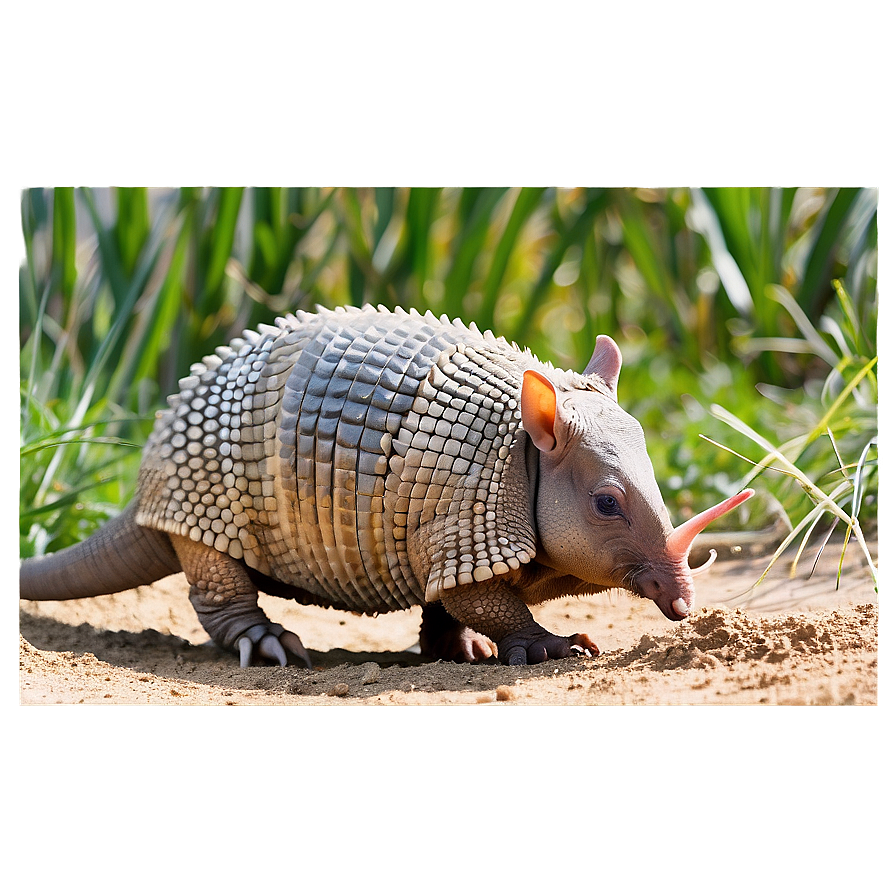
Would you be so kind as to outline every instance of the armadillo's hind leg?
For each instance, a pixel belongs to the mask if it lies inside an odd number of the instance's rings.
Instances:
[[[311,660],[298,636],[268,619],[257,603],[258,593],[242,564],[233,558],[203,544],[185,537],[172,535],[171,540],[191,588],[190,600],[204,628],[218,645],[239,654],[242,668],[266,660],[283,666],[296,661],[311,669]]]

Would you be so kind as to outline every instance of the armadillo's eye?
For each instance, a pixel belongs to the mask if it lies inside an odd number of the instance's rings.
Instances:
[[[611,494],[602,493],[600,494],[592,495],[592,499],[593,505],[599,514],[606,517],[609,517],[621,515],[621,510],[618,500]]]

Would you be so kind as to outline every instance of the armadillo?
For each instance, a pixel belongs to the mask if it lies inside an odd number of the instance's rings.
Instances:
[[[24,561],[20,569],[20,597],[29,600],[71,599],[125,591],[183,570],[200,623],[216,643],[240,656],[240,663],[312,663],[299,637],[270,621],[257,603],[258,592],[370,615],[422,605],[421,648],[433,657],[474,661],[494,656],[513,665],[599,651],[588,635],[554,636],[535,621],[528,606],[561,596],[619,587],[653,600],[668,619],[683,620],[694,608],[693,572],[686,563],[690,545],[701,528],[751,496],[747,489],[673,529],[653,471],[640,425],[617,404],[621,350],[609,336],[598,336],[592,358],[582,374],[556,368],[502,338],[443,316],[367,307],[292,313],[235,340],[194,366],[158,416],[142,456],[135,496],[124,511],[84,542],[51,555]]]

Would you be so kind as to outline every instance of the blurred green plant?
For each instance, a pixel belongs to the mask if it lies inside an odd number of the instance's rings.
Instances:
[[[817,410],[833,358],[843,358],[844,340],[853,339],[862,357],[873,357],[876,319],[877,192],[869,189],[338,188],[227,188],[27,190],[21,206],[26,257],[19,273],[22,377],[21,546],[23,554],[55,549],[81,539],[128,498],[139,457],[155,411],[195,362],[244,330],[290,309],[370,302],[460,316],[531,347],[543,360],[582,370],[599,332],[615,336],[625,357],[619,400],[644,426],[661,486],[676,517],[731,492],[742,475],[741,460],[699,439],[703,433],[745,454],[752,441],[709,414],[712,403],[724,405],[748,428],[780,433]],[[802,512],[787,488],[770,481],[790,514]],[[848,420],[832,432],[847,453],[854,441]],[[815,477],[822,459],[811,447],[801,463]],[[829,285],[834,277],[843,281],[848,303]]]

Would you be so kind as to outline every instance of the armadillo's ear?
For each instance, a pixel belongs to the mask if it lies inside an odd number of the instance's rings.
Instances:
[[[541,452],[548,452],[554,449],[557,443],[555,430],[556,424],[557,397],[555,388],[551,382],[541,374],[533,370],[524,370],[520,404],[523,428]]]
[[[606,382],[612,393],[613,397],[617,398],[617,382],[622,363],[621,353],[616,343],[611,337],[604,335],[599,335],[596,340],[594,352],[584,371],[584,375],[597,374]]]

